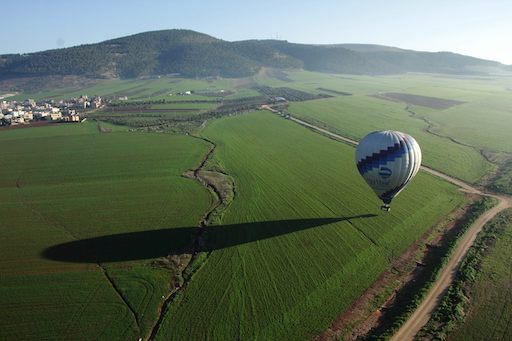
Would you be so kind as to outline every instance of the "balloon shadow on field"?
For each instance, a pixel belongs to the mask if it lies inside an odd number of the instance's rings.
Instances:
[[[199,234],[203,233],[201,245],[196,245],[196,251],[211,251],[261,240],[337,222],[376,217],[376,214],[364,214],[347,217],[306,219],[271,221],[238,224],[211,226],[202,229],[198,227],[181,227],[116,234],[73,241],[49,247],[42,252],[43,257],[50,260],[83,263],[116,262],[150,259],[176,254],[191,252],[193,244]]]

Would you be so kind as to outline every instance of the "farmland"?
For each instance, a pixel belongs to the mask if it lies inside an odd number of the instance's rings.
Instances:
[[[89,117],[111,122],[121,125],[126,125],[134,127],[147,126],[155,126],[169,124],[175,121],[185,121],[193,119],[197,116],[215,108],[220,105],[218,101],[176,101],[160,103],[164,101],[156,101],[157,104],[140,102],[119,103],[113,104],[108,107],[96,112],[88,114]]]
[[[205,234],[210,244],[223,246],[209,248],[212,252],[207,262],[193,278],[188,288],[172,303],[156,339],[229,339],[238,338],[255,339],[305,339],[319,333],[340,313],[415,239],[445,214],[461,203],[462,197],[452,186],[421,173],[410,188],[397,202],[390,215],[379,213],[379,205],[353,168],[353,148],[332,141],[267,112],[255,113],[212,121],[204,131],[204,135],[217,144],[214,161],[236,180],[236,198],[226,212],[221,225],[208,227]]]
[[[409,113],[403,110],[403,105],[398,103],[386,101],[366,96],[344,96],[320,101],[291,104],[289,111],[302,119],[311,121],[341,134],[359,139],[363,137],[369,131],[388,129],[406,131],[413,136],[421,146],[424,156],[423,163],[449,174],[453,174],[467,181],[475,181],[485,174],[491,167],[478,151],[469,147],[456,144],[439,137],[433,136],[424,131],[425,124],[421,121],[410,117]],[[460,164],[468,166],[461,169]]]
[[[0,222],[0,271],[2,278],[0,285],[0,295],[3,307],[0,313],[1,339],[36,339],[47,338],[90,339],[91,334],[100,339],[135,339],[145,334],[154,322],[157,307],[161,296],[168,292],[172,274],[168,269],[152,264],[156,260],[142,257],[128,258],[126,253],[114,262],[96,263],[94,254],[89,262],[72,262],[72,254],[63,255],[58,261],[44,256],[45,250],[56,245],[72,241],[124,232],[140,232],[162,228],[195,226],[210,204],[209,193],[198,184],[180,176],[186,169],[196,166],[208,146],[190,137],[118,132],[100,134],[94,123],[1,131],[0,144],[10,146],[0,151],[0,200],[6,213]],[[155,246],[149,243],[130,250],[140,253]],[[109,246],[110,253],[117,254],[121,245],[113,244]]]
[[[507,78],[453,78],[430,75],[384,76],[380,77],[329,75],[300,71],[286,73],[286,80],[265,69],[250,80],[218,80],[207,82],[195,81],[191,83],[180,80],[170,83],[160,80],[137,81],[136,89],[150,88],[159,92],[168,85],[169,92],[173,89],[196,89],[199,95],[208,89],[229,89],[236,94],[227,96],[226,100],[259,95],[256,89],[260,89],[260,93],[275,94],[275,89],[296,89],[310,94],[308,100],[322,93],[337,97],[317,100],[291,103],[289,112],[301,118],[354,138],[360,138],[369,131],[384,128],[405,130],[417,138],[426,153],[425,164],[467,181],[475,182],[496,166],[481,153],[512,152],[512,146],[507,142],[508,130],[512,123],[508,108],[510,104]],[[133,100],[179,100],[185,103],[153,104],[150,109],[169,109],[169,111],[149,112],[138,110],[129,114],[126,120],[141,122],[145,120],[154,125],[173,117],[184,117],[213,109],[213,105],[198,108],[197,104],[188,101],[210,101],[215,98],[195,95],[180,98],[163,96],[147,97],[137,95]],[[123,94],[124,83],[114,85],[120,89],[114,93]],[[106,96],[114,94],[99,87]]]
[[[111,97],[127,96],[129,100],[152,101],[165,99],[180,100],[205,100],[217,98],[213,94],[218,94],[218,97],[222,97],[220,90],[229,91],[228,99],[232,99],[257,95],[256,91],[238,86],[238,81],[234,79],[216,80],[209,81],[205,80],[194,80],[179,78],[173,78],[163,77],[161,78],[155,78],[132,80],[106,80],[98,81],[85,87],[68,87],[53,89],[43,89],[38,91],[34,90],[16,96],[12,98],[22,100],[26,98],[42,99],[43,98],[62,98],[77,97],[84,94]],[[177,95],[188,91],[197,91],[198,94],[183,96]]]
[[[332,75],[302,71],[278,72],[265,68],[255,76],[242,79],[191,80],[167,77],[135,80],[110,80],[100,81],[83,89],[65,89],[19,94],[18,98],[68,97],[83,94],[96,94],[110,98],[125,96],[129,98],[127,108],[118,107],[94,114],[96,118],[136,127],[184,125],[182,121],[195,120],[203,113],[216,110],[222,102],[245,100],[266,94],[270,96],[289,96],[291,101],[297,93],[303,101],[290,103],[288,112],[303,119],[344,135],[358,139],[370,131],[380,129],[393,129],[406,131],[416,138],[425,152],[425,164],[469,182],[478,182],[483,176],[504,162],[495,162],[494,153],[505,153],[508,160],[512,151],[512,145],[508,136],[512,120],[509,109],[511,105],[509,77],[465,77],[417,74],[375,77],[349,75]],[[193,131],[202,123],[198,121],[185,129],[171,129],[171,131]],[[183,96],[176,95],[187,91],[194,91],[193,95]],[[311,100],[326,95],[335,97]]]
[[[512,317],[510,287],[510,243],[512,239],[512,211],[509,209],[496,216],[484,226],[461,264],[454,282],[449,288],[429,322],[420,332],[419,336],[431,339],[467,340],[508,340],[512,335],[510,328],[510,321]]]
[[[451,340],[485,339],[490,340],[506,340],[512,338],[512,330],[509,323],[512,318],[512,299],[510,283],[511,259],[510,246],[512,242],[512,212],[509,210],[489,223],[481,234],[484,239],[479,242],[479,246],[487,244],[487,254],[481,263],[479,269],[474,269],[473,276],[469,276],[472,280],[469,290],[471,301],[465,310],[470,312],[465,319],[450,335]]]
[[[273,77],[268,73],[261,73],[255,77],[258,81],[276,87],[289,86],[305,91],[315,92],[320,88],[329,89],[331,95],[337,95],[332,90],[342,93],[335,98],[290,104],[289,112],[300,118],[354,138],[360,138],[369,131],[383,128],[402,129],[412,134],[420,143],[425,152],[425,164],[467,181],[475,182],[494,167],[481,153],[486,152],[501,152],[512,153],[512,145],[508,136],[512,123],[510,91],[510,77],[453,77],[417,74],[375,77],[362,76],[328,75],[301,71],[287,73],[289,80],[285,82]],[[417,100],[426,97],[437,98],[439,103],[458,103],[450,107],[435,109],[419,105]],[[400,97],[390,101],[380,96],[385,93],[400,93]],[[347,92],[353,96],[346,96]]]
[[[65,98],[87,94],[113,98],[112,106],[89,113],[87,122],[76,125],[53,125],[37,128],[0,130],[0,171],[0,199],[7,213],[0,223],[0,303],[0,339],[51,338],[85,339],[93,335],[100,339],[134,339],[147,336],[158,317],[158,306],[175,285],[184,283],[167,255],[182,255],[198,232],[198,221],[210,210],[214,196],[198,183],[181,175],[187,170],[196,167],[205,156],[210,144],[188,135],[203,136],[216,146],[205,167],[221,172],[234,181],[234,201],[204,231],[204,242],[198,243],[202,258],[188,273],[198,270],[171,301],[158,329],[156,339],[308,339],[322,332],[362,294],[416,239],[463,202],[463,196],[454,186],[421,172],[395,202],[389,215],[379,211],[380,204],[354,168],[354,148],[324,137],[267,111],[251,111],[273,97],[290,96],[288,105],[280,103],[287,113],[356,140],[373,130],[396,129],[412,134],[421,145],[426,165],[469,182],[478,182],[500,164],[509,164],[512,151],[509,136],[512,121],[507,78],[450,78],[433,75],[371,76],[330,75],[301,71],[278,72],[266,68],[256,75],[242,79],[191,80],[174,77],[128,80],[98,80],[86,86],[20,93],[17,98]],[[507,169],[494,184],[497,189],[510,188]],[[190,96],[177,94],[192,90]]]

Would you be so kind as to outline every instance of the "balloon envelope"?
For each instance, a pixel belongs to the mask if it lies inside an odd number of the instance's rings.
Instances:
[[[359,143],[356,150],[356,159],[357,167],[361,175],[377,195],[385,204],[383,208],[389,210],[389,205],[394,197],[406,186],[419,170],[421,163],[421,151],[419,146],[415,139],[409,135],[396,131],[375,131],[365,136]]]

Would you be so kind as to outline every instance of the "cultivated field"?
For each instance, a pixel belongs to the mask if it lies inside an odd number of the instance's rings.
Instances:
[[[0,221],[0,303],[0,339],[135,339],[145,335],[154,322],[161,297],[169,290],[172,272],[162,266],[154,264],[154,258],[167,256],[167,248],[158,247],[159,238],[145,239],[127,249],[122,243],[110,243],[106,251],[91,244],[84,250],[73,248],[55,253],[48,250],[62,244],[94,237],[196,225],[210,204],[210,197],[207,191],[197,183],[181,176],[184,171],[197,165],[208,147],[199,140],[184,136],[115,132],[100,134],[95,123],[67,125],[1,131],[0,174],[0,200],[5,213]],[[149,257],[147,251],[156,249],[162,252]]]
[[[256,91],[238,86],[239,80],[233,79],[221,79],[208,81],[204,80],[194,80],[179,78],[162,77],[158,78],[134,80],[105,80],[96,82],[94,85],[80,88],[72,88],[50,89],[36,92],[22,93],[9,99],[16,99],[23,100],[27,98],[40,99],[55,99],[75,97],[85,94],[89,96],[97,95],[108,97],[116,97],[127,96],[128,100],[153,101],[165,99],[170,100],[206,100],[219,97],[224,97],[228,99],[234,99],[242,97],[254,96],[258,94]],[[193,91],[198,94],[186,95],[177,95],[187,91]],[[230,95],[226,96],[221,91],[222,89]]]
[[[486,159],[494,160],[493,153],[500,152],[512,153],[512,141],[508,138],[512,123],[510,90],[512,81],[506,77],[465,77],[417,74],[374,77],[349,75],[332,75],[302,71],[278,72],[265,69],[254,77],[242,79],[191,80],[167,77],[136,80],[104,80],[83,89],[65,89],[19,94],[16,98],[63,98],[85,94],[115,98],[126,95],[130,101],[152,103],[142,107],[120,109],[116,112],[105,113],[105,117],[134,127],[164,125],[215,109],[219,104],[214,101],[231,100],[260,96],[269,87],[295,89],[307,92],[312,95],[327,94],[335,98],[291,103],[289,112],[303,119],[354,138],[360,138],[370,131],[378,129],[394,129],[406,131],[417,138],[425,152],[425,164],[467,181],[475,182],[496,166]],[[190,90],[196,92],[192,95],[182,96],[176,95]],[[164,100],[173,103],[155,104]]]
[[[491,221],[484,232],[486,239],[484,243],[490,245],[490,250],[482,261],[480,268],[475,271],[470,290],[470,296],[471,300],[469,306],[464,308],[469,312],[464,322],[450,334],[449,340],[510,340],[512,336],[512,309],[511,266],[512,256],[511,252],[512,238],[512,211],[508,211]],[[489,233],[490,228],[494,231]]]
[[[86,123],[22,129],[0,129],[0,199],[5,213],[0,221],[0,339],[135,339],[146,336],[157,319],[159,305],[174,286],[184,282],[170,256],[189,251],[198,233],[198,222],[212,206],[214,195],[196,181],[181,175],[199,164],[207,153],[210,144],[190,135],[201,135],[216,145],[205,167],[226,173],[234,182],[234,200],[213,226],[208,226],[197,248],[206,261],[172,300],[158,330],[157,339],[308,339],[322,332],[424,232],[462,203],[464,195],[453,186],[421,172],[394,202],[391,213],[381,213],[379,201],[357,173],[354,163],[354,148],[329,139],[266,110],[253,111],[261,102],[286,93],[300,101],[278,109],[335,132],[358,140],[372,130],[395,129],[414,135],[423,150],[424,164],[464,180],[475,183],[499,164],[510,162],[512,120],[509,78],[460,78],[413,74],[381,77],[330,75],[300,71],[278,73],[267,69],[248,79],[188,80],[168,77],[132,80],[101,80],[83,89],[71,88],[19,94],[16,98],[67,98],[84,94],[129,99],[90,114]],[[511,187],[507,177],[509,166],[495,186]],[[176,95],[192,89],[193,95]],[[145,133],[141,130],[155,130],[161,133]]]
[[[356,95],[352,96],[341,96],[330,99],[299,103],[291,105],[289,111],[299,118],[306,120],[343,135],[359,139],[371,131],[388,129],[403,131],[413,136],[421,146],[424,155],[423,163],[434,168],[468,181],[475,181],[485,174],[492,167],[475,149],[454,143],[444,138],[434,136],[424,131],[426,125],[423,121],[411,117],[409,112],[405,112],[403,104],[383,100],[364,95],[364,96]]]
[[[452,186],[422,173],[397,200],[390,215],[380,212],[378,202],[360,178],[353,164],[354,149],[326,138],[267,112],[261,111],[237,117],[217,120],[207,126],[204,135],[217,144],[214,160],[236,181],[236,195],[220,226],[209,226],[205,232],[211,254],[207,262],[193,278],[186,290],[172,304],[157,335],[157,339],[306,339],[320,332],[374,281],[409,244],[445,214],[461,203],[462,197]]]
[[[425,152],[425,164],[467,181],[474,182],[494,167],[481,153],[486,152],[503,152],[512,153],[512,144],[509,134],[512,124],[510,88],[512,88],[512,80],[507,77],[453,77],[415,74],[377,77],[347,75],[328,75],[301,71],[288,73],[288,82],[271,77],[268,73],[262,73],[255,78],[261,82],[276,87],[285,86],[315,93],[319,92],[318,88],[330,89],[335,98],[290,104],[289,111],[303,119],[322,125],[332,130],[354,138],[360,138],[370,131],[384,128],[389,129],[405,130],[417,138]],[[392,102],[383,98],[385,93],[400,93]],[[444,104],[437,109],[419,105],[422,101],[430,106]],[[333,90],[342,93],[337,95]],[[458,105],[448,106],[447,103]],[[347,92],[353,96],[346,96]]]

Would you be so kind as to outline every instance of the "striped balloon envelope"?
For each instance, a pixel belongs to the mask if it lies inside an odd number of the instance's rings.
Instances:
[[[377,131],[370,133],[363,138],[359,143],[356,150],[356,162],[358,170],[361,175],[371,188],[384,203],[382,210],[390,211],[390,204],[394,197],[399,194],[417,173],[421,165],[421,151],[419,146],[415,139],[409,135],[401,132],[387,130],[389,131]]]

